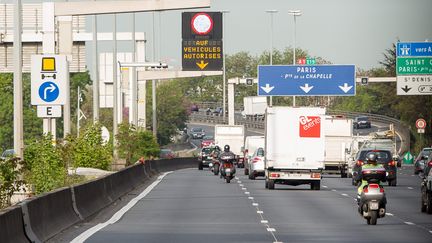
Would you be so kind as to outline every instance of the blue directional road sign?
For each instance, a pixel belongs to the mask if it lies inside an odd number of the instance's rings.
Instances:
[[[55,83],[51,82],[44,82],[39,88],[39,96],[42,100],[46,102],[50,102],[54,101],[58,98],[59,94],[59,89],[57,85]]]
[[[354,96],[356,92],[355,77],[355,65],[310,65],[306,66],[302,65],[292,65],[280,66],[260,65],[258,68],[258,95],[261,96]]]
[[[432,42],[398,42],[397,45],[397,56],[400,57],[421,57],[432,56]]]

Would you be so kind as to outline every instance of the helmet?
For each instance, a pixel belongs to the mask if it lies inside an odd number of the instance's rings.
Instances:
[[[367,161],[369,162],[376,163],[377,161],[377,154],[373,152],[369,152],[366,156]]]
[[[216,150],[220,151],[221,150],[219,146],[216,145],[215,147],[215,151]]]
[[[230,146],[229,145],[225,145],[224,148],[224,152],[229,152],[230,150]]]

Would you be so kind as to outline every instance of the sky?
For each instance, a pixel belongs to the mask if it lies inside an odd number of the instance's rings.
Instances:
[[[273,48],[279,50],[293,47],[293,31],[294,23],[293,16],[288,14],[288,10],[302,10],[302,15],[297,18],[296,46],[305,50],[312,56],[319,56],[335,64],[355,64],[357,68],[366,69],[379,66],[379,61],[383,61],[383,52],[398,40],[403,41],[432,41],[432,0],[211,0],[211,8],[198,10],[199,11],[217,11],[226,10],[230,11],[225,16],[225,29],[224,44],[226,54],[231,55],[241,51],[246,51],[253,55],[259,55],[270,48],[270,15],[265,10],[279,10],[274,14],[273,37]],[[136,31],[145,32],[147,41],[147,60],[153,60],[152,49],[155,42],[156,59],[167,63],[175,68],[179,69],[181,65],[181,12],[194,10],[174,10],[154,14],[150,12],[136,14]],[[98,17],[98,31],[105,32],[113,31],[113,15],[103,15]],[[132,14],[118,14],[117,31],[131,31]],[[106,42],[99,45],[100,52],[111,52],[113,43]],[[118,44],[119,52],[131,51],[131,43],[124,42]],[[88,59],[91,63],[91,45],[87,45]],[[87,30],[91,32],[92,22],[88,17]],[[39,0],[23,0],[23,3],[42,2]],[[153,44],[153,15],[155,22],[155,32]],[[0,0],[0,2],[12,2],[12,0]]]

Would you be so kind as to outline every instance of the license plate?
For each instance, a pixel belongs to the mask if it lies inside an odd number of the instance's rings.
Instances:
[[[231,173],[231,169],[225,169],[225,172],[229,173],[230,171]]]
[[[377,210],[379,207],[378,202],[370,202],[369,204],[369,208],[372,210]]]

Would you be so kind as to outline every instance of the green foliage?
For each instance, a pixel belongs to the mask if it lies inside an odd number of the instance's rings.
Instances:
[[[22,165],[22,161],[17,158],[10,157],[12,158],[0,159],[0,209],[5,207],[10,206],[10,199],[15,191],[18,191],[23,184],[24,186],[24,181],[19,178],[21,171]]]
[[[119,157],[121,158],[125,158],[127,166],[132,164],[140,158],[143,157],[146,159],[148,158],[157,157],[159,154],[160,149],[151,131],[137,130],[134,126],[127,123],[122,123],[119,127],[119,132],[117,136]]]
[[[101,125],[97,123],[96,124],[87,126],[85,130],[80,134],[80,136],[73,145],[72,161],[74,167],[88,167],[101,169],[106,170],[109,168],[110,163],[112,160],[112,148],[109,142],[107,145],[103,145],[103,142],[101,132]]]
[[[59,149],[53,145],[51,136],[45,136],[40,139],[34,141],[27,146],[25,150],[24,157],[25,170],[26,170],[25,176],[28,182],[33,185],[35,194],[37,194],[50,191],[63,186],[67,175],[66,166],[61,157]]]
[[[182,86],[179,81],[174,80],[172,81],[162,81],[157,87],[157,137],[159,144],[164,145],[169,143],[171,137],[177,134],[178,130],[181,130],[186,127],[186,122],[188,119],[188,104],[190,104],[189,100],[184,95]],[[147,94],[147,120],[149,124],[151,124],[152,118],[152,106],[151,95]],[[151,93],[151,87],[146,89]]]

